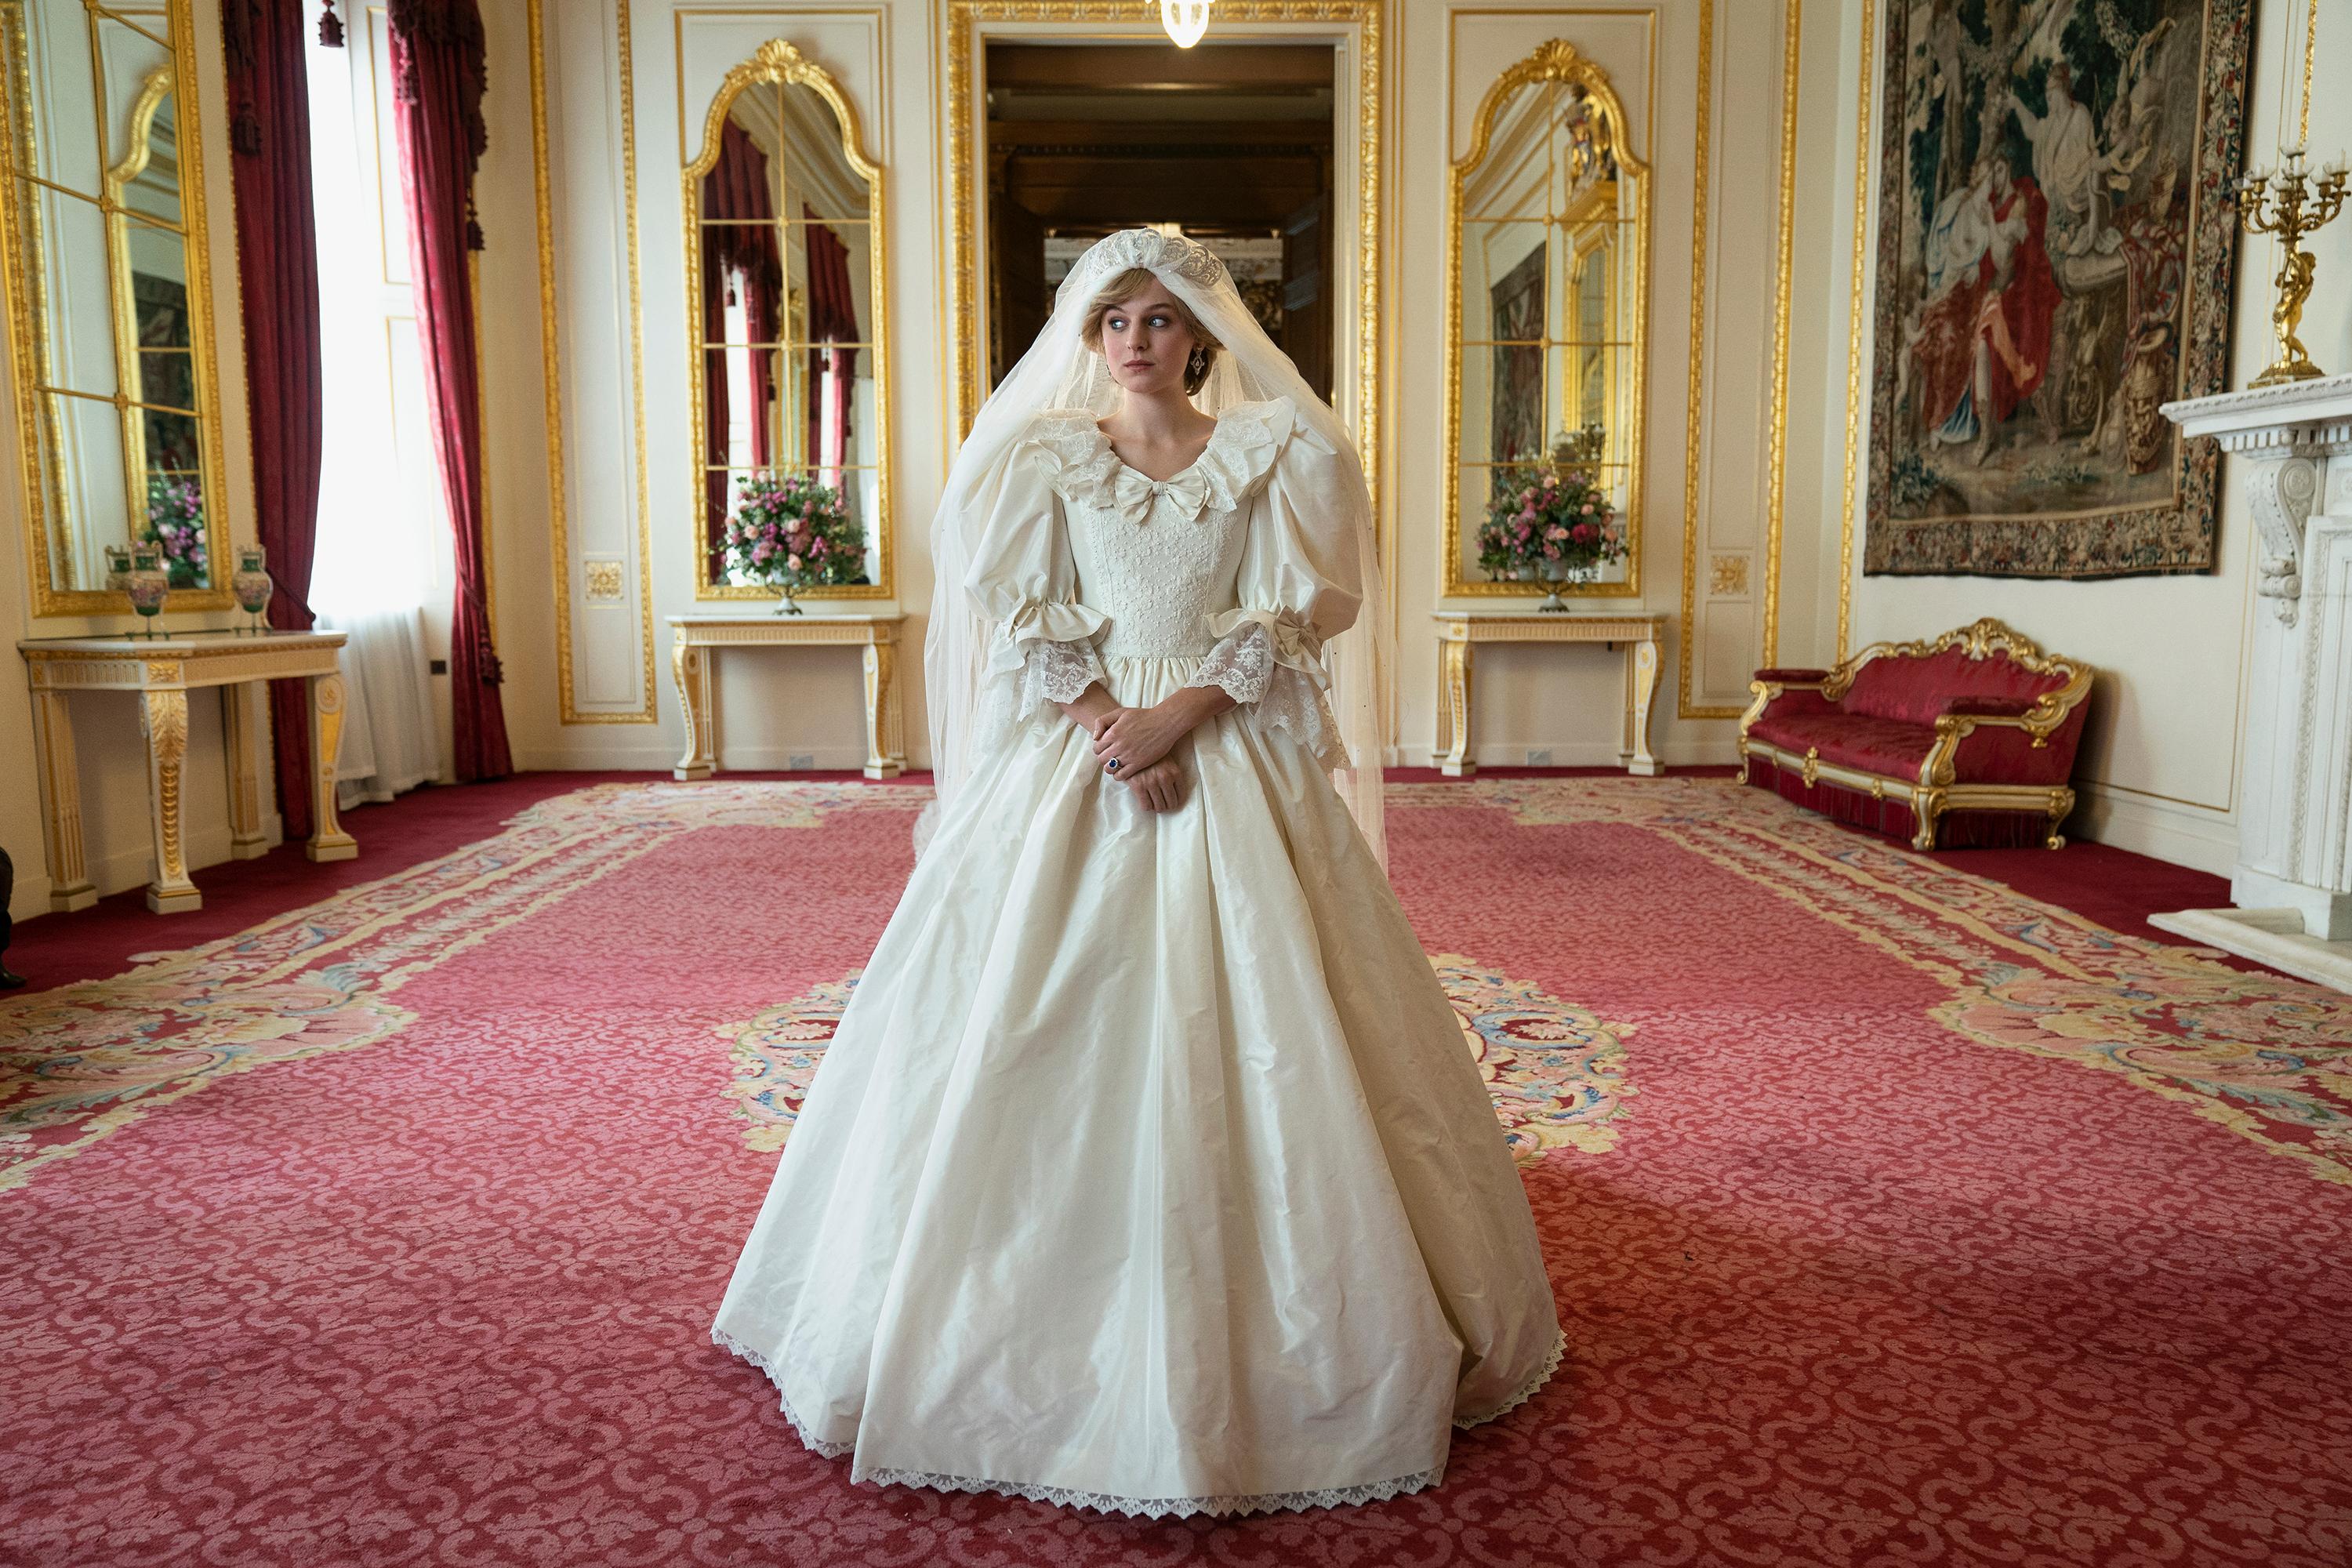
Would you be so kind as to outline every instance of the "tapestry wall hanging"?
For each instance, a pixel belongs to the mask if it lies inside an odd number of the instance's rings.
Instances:
[[[2158,410],[2163,403],[2225,389],[2249,37],[2255,0],[1922,0],[1889,5],[1882,79],[1886,83],[1877,206],[1875,345],[1864,572],[1868,574],[2079,577],[2210,570],[2216,558],[2218,450],[2210,439],[2185,440]]]

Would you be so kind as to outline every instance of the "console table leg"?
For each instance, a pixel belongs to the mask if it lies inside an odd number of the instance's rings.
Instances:
[[[1441,657],[1438,721],[1440,750],[1435,761],[1443,775],[1460,778],[1475,773],[1476,765],[1471,759],[1471,686],[1473,645],[1467,641],[1441,641]]]
[[[1629,682],[1627,723],[1630,733],[1631,755],[1626,766],[1630,773],[1641,776],[1657,776],[1665,771],[1651,747],[1651,724],[1660,663],[1659,643],[1646,639],[1633,645],[1629,653]]]
[[[697,781],[709,778],[715,772],[716,738],[712,729],[709,650],[674,640],[672,654],[673,675],[686,731],[686,749],[672,771],[677,781]]]
[[[306,856],[314,862],[339,861],[357,858],[357,842],[340,826],[336,794],[340,744],[344,722],[347,692],[340,673],[313,677],[310,681],[313,772],[311,780],[313,832],[305,847]]]
[[[142,694],[142,721],[148,752],[152,836],[155,870],[145,895],[150,910],[159,913],[191,911],[202,908],[202,897],[186,872],[183,845],[183,775],[188,736],[188,705],[185,689],[149,690]]]
[[[40,784],[45,813],[47,867],[50,881],[50,909],[57,912],[68,912],[94,905],[99,896],[87,873],[79,784],[78,762],[68,700],[62,692],[37,690],[34,696],[35,729],[41,766]]]
[[[266,854],[268,847],[264,833],[258,763],[258,728],[250,707],[256,684],[242,681],[220,687],[227,765],[232,859],[252,859]]]
[[[864,776],[872,781],[898,777],[904,764],[897,690],[896,649],[893,644],[876,642],[865,645],[863,656],[868,755],[864,767]]]

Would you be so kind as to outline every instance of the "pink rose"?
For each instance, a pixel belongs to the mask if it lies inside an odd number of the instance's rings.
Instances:
[[[786,564],[788,569],[796,572],[802,570],[803,566],[803,558],[798,553],[787,554]]]

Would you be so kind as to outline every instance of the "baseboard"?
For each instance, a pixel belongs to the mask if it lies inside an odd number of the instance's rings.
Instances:
[[[8,913],[15,921],[25,921],[50,912],[49,900],[52,882],[45,868],[37,868],[28,869],[19,865],[16,871]]]
[[[1552,742],[1496,742],[1476,744],[1472,751],[1473,761],[1480,767],[1555,766],[1559,767],[1617,767],[1623,762],[1614,741]],[[1671,742],[1656,749],[1662,762],[1671,767],[1736,765],[1738,760],[1733,740],[1695,737]],[[1437,766],[1434,747],[1401,746],[1398,765]],[[1547,760],[1530,761],[1530,752],[1549,753]]]
[[[607,744],[579,747],[520,749],[513,754],[517,768],[527,771],[634,772],[670,773],[678,760],[679,749],[674,744]],[[835,745],[725,747],[719,760],[721,773],[730,771],[862,770],[867,759],[863,747]]]
[[[2080,804],[2066,827],[2069,835],[2219,876],[2230,876],[2236,863],[2239,845],[2236,826],[2231,816],[2087,783],[2079,787]]]

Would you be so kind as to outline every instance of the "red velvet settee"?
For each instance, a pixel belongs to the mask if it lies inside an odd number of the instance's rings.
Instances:
[[[1853,826],[1910,839],[1913,847],[2008,847],[2063,844],[2057,829],[2075,802],[2071,777],[2094,671],[2074,660],[2043,654],[2030,641],[1990,617],[1927,642],[1871,645],[1832,669],[1761,669],[1751,683],[1752,701],[1740,724],[1741,779]]]

